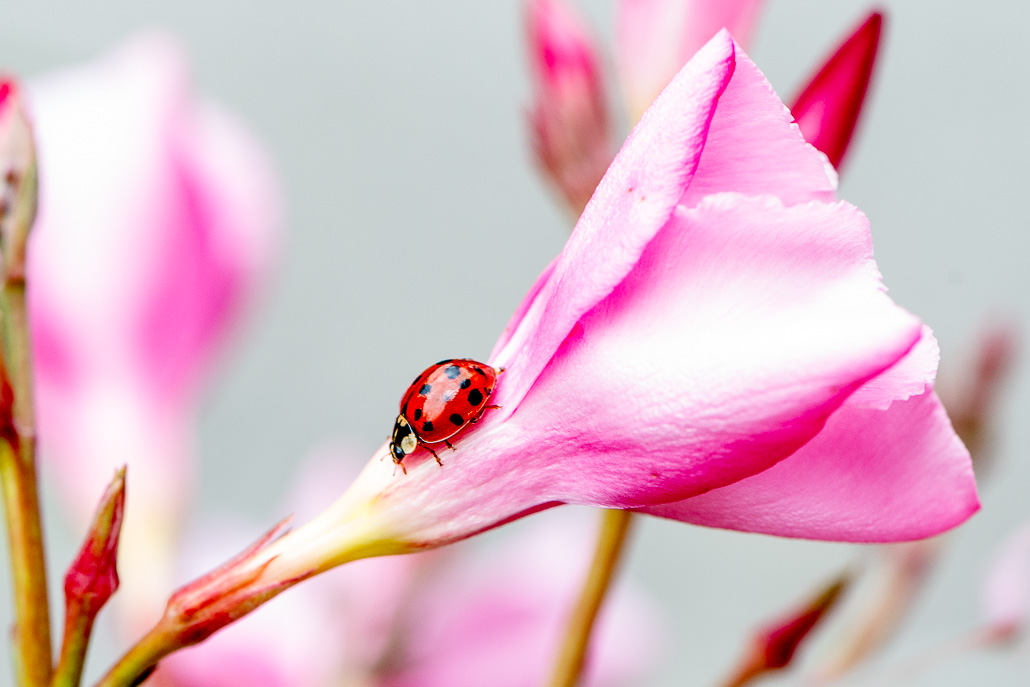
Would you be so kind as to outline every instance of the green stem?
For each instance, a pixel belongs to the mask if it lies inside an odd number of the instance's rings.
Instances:
[[[35,460],[35,426],[32,400],[29,344],[24,280],[9,277],[4,281],[0,303],[0,339],[2,343],[4,411],[3,426],[0,430],[0,479],[3,491],[14,588],[16,621],[14,642],[18,660],[16,672],[21,687],[45,687],[50,681],[52,665],[50,627],[45,562]]]
[[[140,684],[161,659],[178,649],[182,645],[170,640],[161,623],[159,623],[124,655],[94,687],[130,687]]]
[[[591,567],[576,605],[569,620],[564,641],[549,684],[553,687],[576,687],[582,671],[593,626],[601,605],[612,580],[624,546],[632,513],[626,510],[605,510],[603,514],[601,530]]]
[[[76,604],[69,606],[68,615],[65,619],[65,627],[60,658],[52,678],[51,687],[78,687],[80,682],[84,663],[95,615],[81,605]]]

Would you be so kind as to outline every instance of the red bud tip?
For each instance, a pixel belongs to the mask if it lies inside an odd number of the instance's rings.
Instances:
[[[92,616],[102,607],[118,588],[117,560],[118,544],[124,511],[125,491],[125,470],[123,466],[116,474],[101,500],[84,543],[78,555],[69,568],[65,578],[65,592],[67,605],[78,604],[85,607]]]
[[[873,12],[837,49],[805,87],[790,109],[806,140],[825,154],[835,168],[839,168],[846,153],[859,118],[874,68],[882,30],[883,16],[882,12]]]

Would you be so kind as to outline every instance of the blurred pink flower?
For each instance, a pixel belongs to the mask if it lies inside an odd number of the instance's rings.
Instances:
[[[1024,629],[1030,612],[1030,523],[1024,523],[1008,536],[1000,547],[989,569],[983,592],[983,612],[989,629],[1001,635],[1012,635]]]
[[[874,69],[884,15],[873,11],[863,22],[832,54],[804,88],[790,108],[806,140],[826,154],[833,166],[839,168],[855,129]]]
[[[439,546],[560,503],[634,509],[700,524],[795,537],[857,541],[890,541],[927,537],[965,521],[979,507],[969,457],[932,390],[938,351],[929,330],[887,297],[874,261],[867,219],[854,207],[834,199],[836,176],[822,155],[806,144],[762,74],[724,31],[697,54],[646,113],[611,166],[563,251],[531,289],[489,358],[492,365],[506,368],[493,397],[498,406],[456,442],[441,468],[425,450],[412,453],[403,476],[378,452],[344,496],[314,521],[273,543],[245,564],[262,568],[261,584],[305,576],[356,558]]]
[[[726,28],[741,46],[748,47],[764,0],[619,0],[617,7],[617,60],[632,117],[635,122],[685,63],[721,29]]]
[[[387,666],[383,687],[529,687],[546,683],[578,593],[590,563],[595,524],[587,513],[564,511],[534,519],[514,538],[499,542],[473,556],[451,556],[429,576],[423,576],[407,604],[402,622],[401,655],[394,655]],[[661,624],[656,610],[625,580],[614,588],[599,617],[582,684],[586,687],[641,684],[649,667],[653,666],[661,646]]]
[[[582,211],[611,160],[613,152],[613,139],[599,55],[595,44],[581,20],[563,0],[529,0],[527,11],[530,55],[537,92],[529,118],[532,142],[537,163],[576,214]]]
[[[40,209],[29,256],[29,304],[35,357],[40,438],[44,455],[74,518],[85,519],[115,466],[130,464],[123,569],[138,563],[147,571],[125,572],[126,594],[134,583],[166,590],[166,543],[192,482],[193,410],[203,379],[270,260],[279,213],[278,190],[264,151],[231,115],[196,98],[189,83],[185,57],[174,39],[145,33],[95,62],[33,80],[30,90],[39,150],[41,185]]]

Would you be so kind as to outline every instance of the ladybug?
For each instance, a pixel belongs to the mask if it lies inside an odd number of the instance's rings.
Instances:
[[[408,388],[402,399],[389,446],[393,461],[405,471],[403,459],[421,445],[427,449],[442,467],[439,456],[428,444],[444,443],[448,448],[454,449],[449,440],[469,425],[477,422],[487,408],[499,408],[488,404],[498,375],[504,371],[470,359],[450,359],[439,362],[423,371]]]

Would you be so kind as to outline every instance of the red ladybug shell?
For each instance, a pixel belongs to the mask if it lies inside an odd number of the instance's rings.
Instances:
[[[491,366],[469,359],[454,359],[442,361],[428,368],[418,376],[406,392],[400,404],[400,412],[411,427],[421,443],[429,444],[443,442],[459,432],[470,423],[476,422],[486,408],[497,378],[497,371]]]

